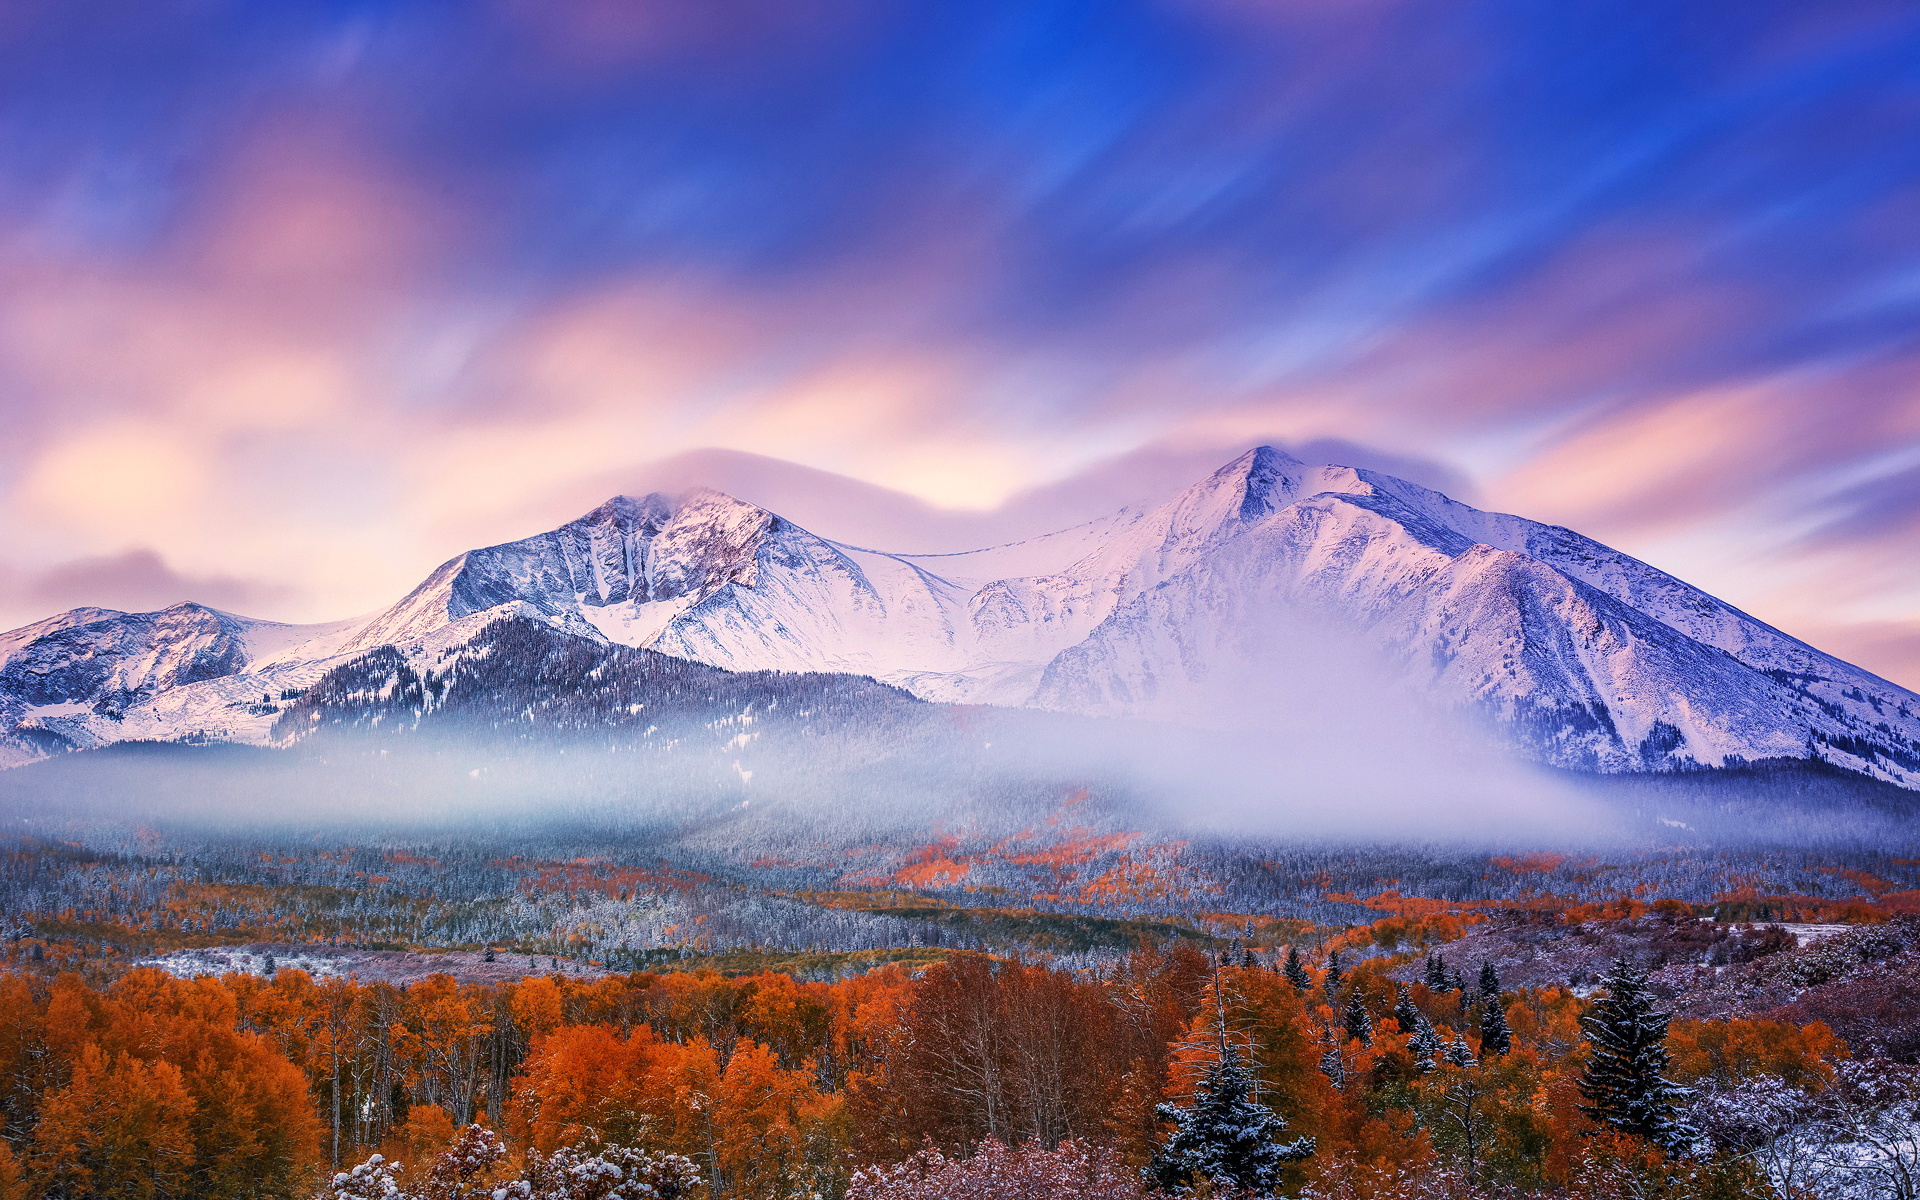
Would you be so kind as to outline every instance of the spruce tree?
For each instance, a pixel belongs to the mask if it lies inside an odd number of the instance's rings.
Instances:
[[[1446,1049],[1445,1058],[1450,1064],[1464,1069],[1478,1066],[1477,1061],[1463,1035],[1456,1034],[1454,1040]]]
[[[1481,1053],[1483,1057],[1501,1057],[1510,1052],[1512,1045],[1511,1032],[1497,993],[1487,1000],[1481,1026]]]
[[[1324,993],[1329,1004],[1334,1002],[1344,978],[1340,965],[1338,951],[1334,949],[1329,951],[1325,970],[1322,981]]]
[[[1428,955],[1425,964],[1425,984],[1434,993],[1445,993],[1448,989],[1448,976],[1443,955],[1436,952]]]
[[[1312,980],[1300,957],[1297,946],[1290,946],[1283,972],[1287,979],[1301,992],[1305,992],[1311,988]]]
[[[1654,1010],[1646,989],[1646,977],[1622,956],[1601,983],[1606,993],[1581,1020],[1592,1051],[1578,1084],[1588,1102],[1581,1110],[1596,1120],[1670,1150],[1678,1149],[1688,1138],[1674,1109],[1689,1091],[1668,1080],[1669,1058],[1665,1044],[1671,1014]]]
[[[1348,1038],[1361,1041],[1364,1045],[1371,1045],[1373,1040],[1373,1028],[1370,1014],[1365,1004],[1362,989],[1356,987],[1351,991],[1343,1015],[1343,1022]]]
[[[1332,1084],[1336,1090],[1343,1090],[1345,1082],[1345,1059],[1338,1048],[1330,1048],[1323,1053],[1320,1063],[1320,1071]]]
[[[1420,1015],[1413,1003],[1407,986],[1403,983],[1398,986],[1398,995],[1394,1011],[1394,1015],[1401,1032],[1409,1035],[1414,1032]]]
[[[1315,1151],[1315,1139],[1309,1137],[1282,1144],[1273,1139],[1286,1128],[1284,1120],[1268,1108],[1249,1099],[1250,1075],[1231,1043],[1222,1038],[1218,1060],[1209,1068],[1189,1107],[1163,1103],[1155,1110],[1162,1120],[1173,1122],[1177,1127],[1141,1174],[1150,1183],[1167,1192],[1185,1192],[1198,1180],[1207,1180],[1217,1192],[1233,1189],[1269,1193],[1278,1186],[1284,1166],[1304,1160]]]
[[[1492,997],[1498,995],[1501,989],[1498,973],[1491,961],[1483,961],[1479,976],[1479,989],[1483,996]]]
[[[1409,1042],[1409,1050],[1414,1056],[1416,1068],[1422,1073],[1429,1073],[1437,1069],[1437,1060],[1441,1052],[1441,1041],[1431,1022],[1423,1015],[1417,1015],[1413,1033]]]

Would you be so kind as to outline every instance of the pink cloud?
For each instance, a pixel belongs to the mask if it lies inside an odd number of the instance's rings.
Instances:
[[[246,615],[284,603],[291,589],[277,583],[219,575],[197,576],[177,571],[152,550],[141,548],[116,554],[74,559],[37,572],[0,571],[0,610],[10,628],[53,613],[84,605],[131,611],[154,611],[186,600]]]

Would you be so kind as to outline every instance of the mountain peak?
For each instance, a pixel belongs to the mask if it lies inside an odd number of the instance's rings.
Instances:
[[[1285,452],[1269,445],[1261,445],[1245,452],[1213,473],[1200,487],[1215,496],[1230,489],[1238,494],[1237,516],[1243,523],[1260,520],[1288,504],[1306,465]]]
[[[733,510],[756,514],[767,513],[765,509],[720,490],[702,485],[674,493],[651,492],[641,496],[619,494],[611,497],[593,510],[577,519],[577,523],[593,524],[611,519],[629,521],[651,519],[660,523],[678,518],[691,511],[702,509]]]

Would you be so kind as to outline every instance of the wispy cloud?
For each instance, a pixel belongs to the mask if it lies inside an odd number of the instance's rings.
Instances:
[[[1886,564],[1915,554],[1910,450],[1920,446],[1920,135],[1910,71],[1920,33],[1911,5],[1865,3],[1658,8],[1183,0],[900,6],[717,3],[483,5],[9,6],[0,21],[0,555],[30,575],[76,559],[151,550],[191,579],[276,579],[285,587],[267,615],[321,618],[372,608],[455,550],[565,519],[585,490],[706,447],[772,457],[910,496],[926,509],[1041,521],[1035,489],[1262,437],[1409,464],[1493,504],[1582,527],[1790,628],[1846,640],[1887,665],[1920,601]],[[43,616],[17,591],[0,621]]]

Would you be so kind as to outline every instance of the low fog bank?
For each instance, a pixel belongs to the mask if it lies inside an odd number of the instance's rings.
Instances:
[[[990,841],[1032,828],[1082,828],[1245,843],[1421,844],[1508,850],[1717,845],[1830,846],[1920,844],[1913,794],[1834,771],[1703,772],[1651,777],[1587,777],[1486,761],[1461,744],[1432,762],[1408,761],[1388,745],[1373,755],[1331,736],[1324,722],[1277,730],[1183,729],[1146,721],[927,706],[927,720],[891,752],[831,753],[819,735],[771,730],[749,746],[676,744],[672,750],[427,736],[398,739],[355,733],[285,750],[229,746],[123,745],[0,773],[0,827],[21,833],[96,825],[283,836],[521,839],[663,847],[729,857],[771,854],[809,861],[831,847],[923,844],[934,830]]]
[[[1185,671],[1106,705],[1145,716],[1091,717],[1048,711],[929,704],[857,676],[741,675],[569,637],[529,621],[490,626],[481,653],[426,701],[423,682],[393,653],[371,655],[307,693],[281,719],[300,738],[288,749],[129,743],[0,772],[0,828],[69,823],[336,836],[565,836],[721,855],[775,854],[810,861],[831,847],[925,843],[931,830],[986,839],[1055,826],[1261,842],[1427,843],[1514,850],[1730,844],[1831,845],[1913,843],[1920,796],[1811,763],[1628,778],[1584,776],[1522,764],[1486,712],[1431,704],[1404,663],[1295,609],[1273,609],[1223,626],[1215,645],[1182,647]]]

